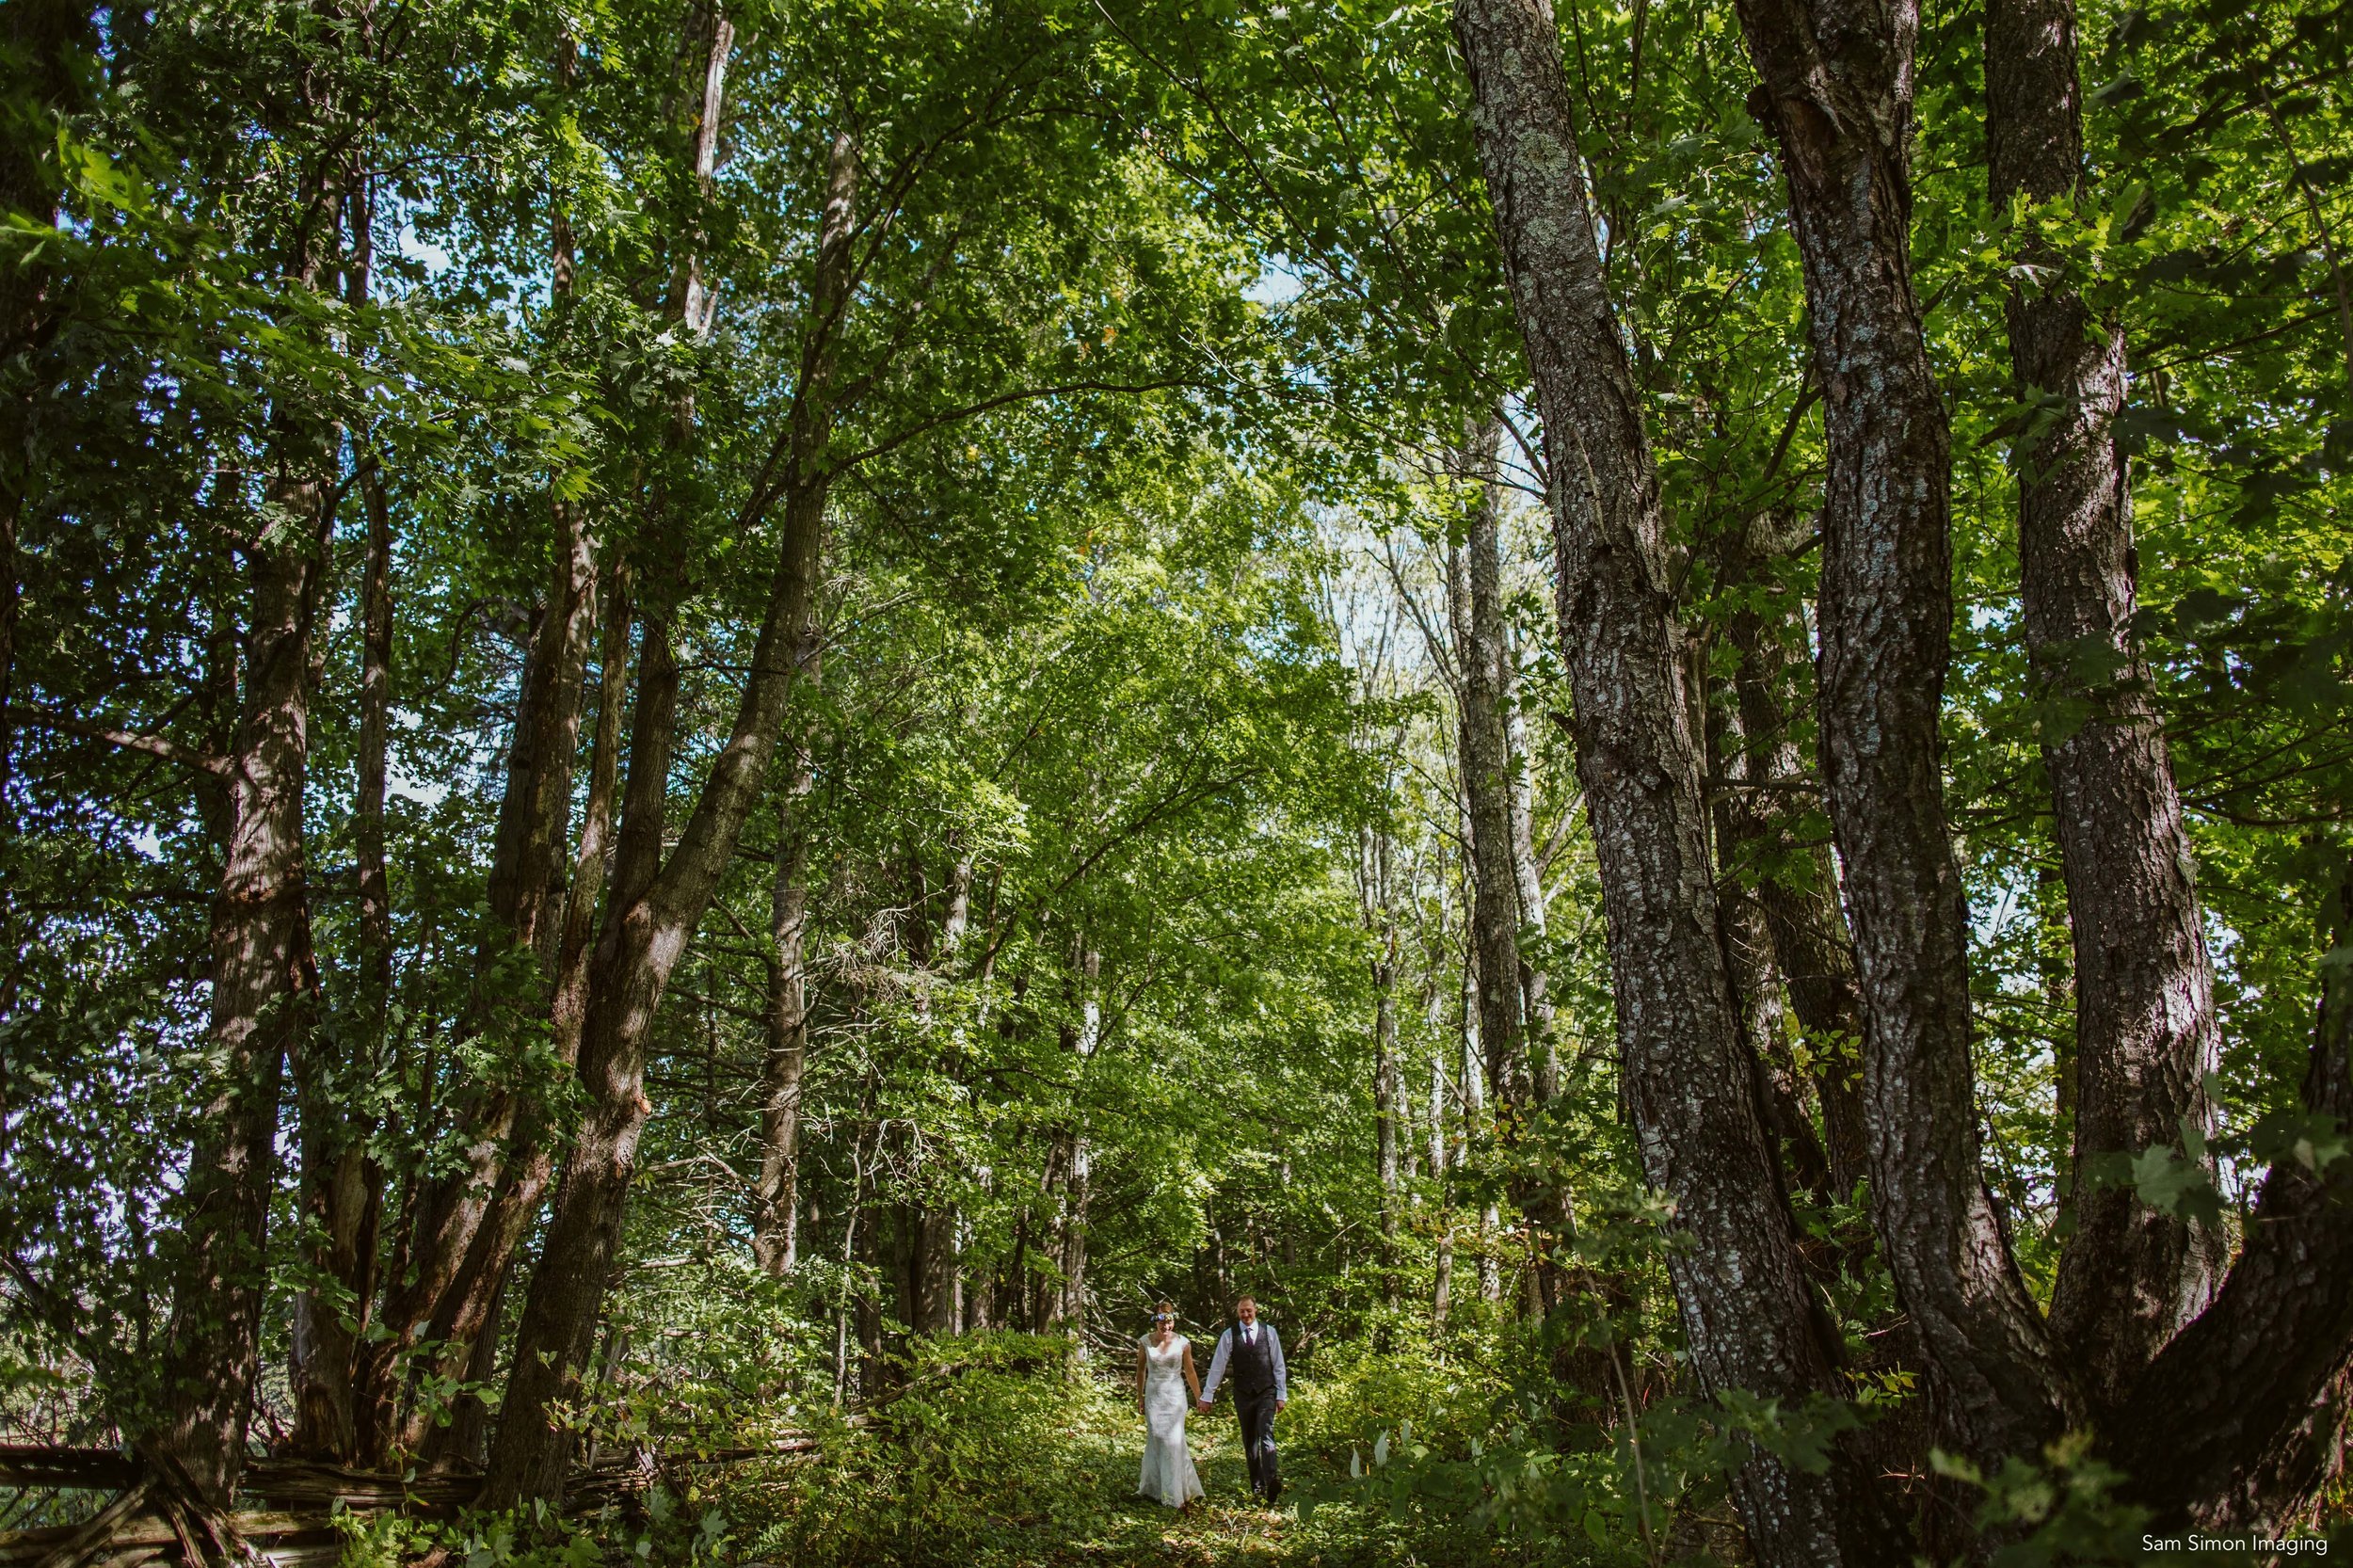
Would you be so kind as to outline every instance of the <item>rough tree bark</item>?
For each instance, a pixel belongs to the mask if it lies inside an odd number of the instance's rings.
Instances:
[[[226,1504],[242,1465],[261,1336],[266,1221],[275,1178],[282,1068],[314,1018],[317,981],[310,945],[303,812],[308,757],[311,649],[321,557],[334,496],[333,456],[323,427],[290,409],[280,419],[269,493],[274,514],[244,546],[249,597],[245,688],[234,744],[227,762],[230,832],[213,918],[210,1042],[218,1075],[205,1085],[183,1197],[164,1384],[168,1409],[161,1441],[212,1504]],[[317,264],[307,256],[293,276],[314,283]]]
[[[2015,379],[2029,423],[2017,440],[2023,622],[2073,925],[2075,1004],[2073,1233],[2061,1252],[2050,1323],[2095,1410],[2109,1406],[2169,1338],[2205,1307],[2228,1253],[2221,1228],[2150,1208],[2126,1182],[2087,1180],[2089,1163],[2184,1143],[2184,1128],[2210,1134],[2215,1112],[2203,1082],[2220,1057],[2211,968],[2191,879],[2191,853],[2148,669],[2131,622],[2137,605],[2126,468],[2114,425],[2125,396],[2125,338],[2118,321],[2096,322],[2048,245],[2028,236],[2022,259],[2053,268],[2048,286],[2013,283],[2005,305]],[[1986,14],[1987,128],[1991,194],[1997,212],[2016,200],[2050,202],[2086,196],[2074,0],[1990,0]]]
[[[1739,14],[1761,81],[1750,104],[1778,138],[1806,281],[1817,374],[1824,392],[1829,456],[1820,593],[1818,704],[1823,773],[1849,907],[1865,1015],[1864,1070],[1875,1227],[1905,1305],[1919,1328],[1931,1390],[1946,1438],[1973,1459],[2037,1452],[2082,1414],[2018,1272],[1982,1176],[1970,1047],[1966,908],[1944,808],[1938,720],[1950,648],[1949,438],[1940,390],[1928,359],[1909,268],[1909,168],[1916,0],[1739,0]]]
[[[1630,366],[1609,303],[1590,217],[1553,16],[1547,0],[1457,0],[1453,24],[1472,83],[1475,135],[1545,435],[1564,657],[1571,678],[1577,768],[1597,845],[1625,1078],[1648,1180],[1675,1203],[1673,1278],[1701,1385],[1795,1402],[1834,1388],[1834,1351],[1801,1273],[1791,1218],[1780,1196],[1719,944],[1700,755],[1684,696],[1658,490]],[[1759,1452],[1736,1478],[1735,1493],[1760,1562],[1788,1565],[1891,1560],[1904,1554],[1901,1528],[1886,1514],[1873,1477],[1843,1442],[1822,1475],[1804,1474]]]
[[[2137,1382],[2110,1425],[2109,1449],[2128,1474],[2127,1494],[2154,1512],[2160,1526],[2275,1535],[2304,1510],[2338,1451],[2353,1349],[2353,1155],[2316,1153],[2310,1146],[2281,1152],[2265,1182],[2239,1256],[2207,1310],[2167,1344]],[[2353,943],[2353,868],[2332,900],[2331,960],[2321,964],[2321,999],[2300,1100],[2307,1116],[2332,1118],[2336,1130],[2353,1127],[2353,973],[2341,957]]]
[[[590,1356],[641,1132],[651,1108],[643,1092],[645,1058],[652,1024],[672,969],[704,914],[761,793],[796,672],[792,652],[808,610],[830,476],[825,455],[833,417],[829,399],[841,314],[846,307],[856,173],[856,147],[845,134],[833,143],[802,367],[790,417],[777,567],[735,719],[673,851],[643,891],[625,898],[617,885],[594,956],[580,1069],[590,1101],[558,1191],[545,1243],[524,1307],[486,1489],[492,1505],[560,1496],[571,1436],[552,1419],[553,1403],[572,1396]],[[712,98],[731,31],[722,16],[713,24]]]

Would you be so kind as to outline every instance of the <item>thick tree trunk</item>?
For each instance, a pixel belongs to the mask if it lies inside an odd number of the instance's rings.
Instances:
[[[840,315],[846,305],[856,162],[855,146],[844,135],[834,143],[802,374],[793,404],[778,564],[734,723],[672,854],[642,895],[624,898],[618,886],[594,959],[580,1070],[590,1102],[558,1192],[544,1250],[527,1297],[485,1493],[492,1505],[561,1495],[570,1434],[550,1419],[554,1402],[571,1397],[590,1355],[641,1131],[651,1108],[642,1090],[647,1043],[669,976],[731,860],[743,827],[767,786],[767,774],[796,672],[792,651],[808,611],[827,495],[824,452],[831,427],[829,398]],[[713,28],[712,54],[723,56],[732,34],[722,17]]]
[[[1609,305],[1592,227],[1551,9],[1545,0],[1458,0],[1453,23],[1473,87],[1474,129],[1545,430],[1555,529],[1561,630],[1572,685],[1577,767],[1598,850],[1625,1080],[1649,1181],[1675,1204],[1672,1273],[1701,1386],[1793,1401],[1834,1389],[1834,1352],[1801,1271],[1791,1217],[1780,1194],[1719,943],[1700,757],[1685,697],[1658,490],[1630,365]],[[1871,1475],[1842,1442],[1823,1474],[1805,1474],[1760,1452],[1740,1471],[1734,1487],[1754,1551],[1769,1565],[1893,1560],[1905,1551]]]
[[[2314,1153],[2309,1144],[2281,1152],[2264,1184],[2241,1253],[2208,1309],[2161,1351],[2121,1405],[2107,1447],[2127,1472],[2130,1497],[2153,1510],[2163,1528],[2200,1528],[2220,1533],[2277,1534],[2303,1510],[2340,1448],[2353,1341],[2353,1155]],[[2342,961],[2322,963],[2321,1000],[2301,1097],[2303,1112],[2340,1130],[2353,1125],[2353,973]],[[2353,943],[2353,872],[2337,890],[2329,937],[2335,955]]]
[[[1982,1180],[1971,1049],[1966,907],[1943,803],[1939,714],[1950,648],[1949,434],[1910,280],[1908,166],[1916,0],[1740,0],[1739,12],[1761,81],[1750,103],[1779,141],[1805,275],[1817,366],[1824,392],[1829,456],[1820,597],[1818,699],[1823,771],[1853,928],[1865,1016],[1864,1072],[1876,1228],[1906,1308],[1918,1325],[1941,1422],[1949,1441],[1975,1460],[2038,1452],[2080,1415]]]
[[[936,1337],[955,1333],[957,1290],[960,1258],[958,1213],[950,1206],[932,1204],[909,1211],[917,1225],[912,1259],[913,1288],[910,1325],[916,1334]]]
[[[183,1195],[170,1341],[164,1365],[168,1415],[162,1441],[211,1502],[225,1504],[242,1465],[260,1343],[268,1208],[275,1178],[281,1071],[313,1022],[317,985],[309,936],[303,812],[308,757],[311,648],[321,554],[333,491],[330,451],[322,430],[289,418],[280,430],[271,500],[281,515],[308,522],[248,540],[246,551],[250,604],[245,691],[229,772],[230,833],[213,920],[213,989],[209,1043],[216,1073],[206,1085]]]
[[[2073,287],[2012,285],[2006,306],[2016,388],[2034,423],[2017,442],[2023,621],[2073,920],[2076,1001],[2073,1230],[2060,1256],[2051,1324],[2095,1410],[2111,1404],[2169,1338],[2205,1307],[2228,1253],[2221,1229],[2160,1212],[2140,1202],[2129,1182],[2084,1180],[2087,1165],[2164,1144],[2182,1151],[2185,1126],[2209,1134],[2215,1112],[2203,1082],[2220,1056],[2211,972],[2191,877],[2191,853],[2146,663],[2132,625],[2137,600],[2126,472],[2114,424],[2125,396],[2125,339],[2118,321],[2097,323]],[[2085,194],[2074,0],[1990,0],[1985,19],[1990,190],[1996,212],[2019,198],[2041,203]],[[2033,239],[2024,260],[2059,263]]]
[[[462,1029],[468,1034],[518,1035],[550,1006],[561,944],[569,818],[587,652],[595,621],[595,547],[581,507],[559,502],[554,508],[559,546],[550,594],[526,659],[487,892],[489,919],[477,956],[476,992]],[[515,1135],[520,1125],[535,1121],[548,1084],[512,1080],[476,1085],[451,1113],[466,1130],[465,1160],[423,1193],[406,1280],[386,1305],[391,1352],[404,1352],[427,1336],[446,1340],[461,1322],[481,1320],[513,1244],[498,1233],[513,1202],[512,1191],[538,1152]],[[469,1353],[464,1342],[450,1342],[441,1359],[454,1372]],[[394,1355],[376,1358],[389,1370]]]

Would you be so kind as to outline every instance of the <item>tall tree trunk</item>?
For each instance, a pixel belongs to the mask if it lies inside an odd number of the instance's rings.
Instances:
[[[245,691],[229,770],[230,834],[212,922],[213,992],[209,1037],[217,1074],[206,1086],[184,1186],[165,1384],[168,1409],[163,1440],[210,1502],[225,1505],[242,1465],[260,1343],[268,1208],[276,1172],[281,1071],[313,1022],[317,986],[309,932],[303,823],[309,740],[311,648],[322,551],[332,504],[332,452],[320,427],[290,412],[280,420],[270,501],[297,526],[264,531],[245,545],[250,606]],[[296,275],[309,281],[316,268],[307,263]]]
[[[909,1211],[917,1222],[913,1266],[914,1286],[910,1324],[916,1334],[938,1337],[957,1331],[955,1309],[960,1259],[959,1217],[953,1207],[934,1203]]]
[[[1367,829],[1364,835],[1369,852],[1362,855],[1365,911],[1375,946],[1370,967],[1375,1004],[1373,1026],[1373,1093],[1376,1170],[1379,1195],[1384,1301],[1393,1310],[1401,1302],[1398,1244],[1401,1199],[1401,1117],[1402,1113],[1402,1077],[1399,1055],[1396,988],[1399,941],[1391,884],[1391,840],[1385,830]]]
[[[1477,958],[1479,1030],[1498,1128],[1506,1142],[1513,1142],[1533,1100],[1533,1083],[1521,1025],[1518,888],[1504,675],[1505,661],[1497,564],[1496,500],[1492,481],[1500,429],[1493,418],[1479,422],[1465,447],[1464,467],[1475,486],[1466,543],[1447,555],[1448,587],[1461,685],[1458,718],[1458,754],[1468,824],[1472,891],[1471,932]]]
[[[1501,701],[1507,718],[1506,738],[1510,782],[1511,831],[1518,920],[1519,975],[1523,1000],[1522,1013],[1531,1064],[1534,1096],[1538,1104],[1549,1103],[1561,1091],[1559,1051],[1548,973],[1537,954],[1547,933],[1547,914],[1534,837],[1534,760],[1519,698],[1519,664],[1516,641],[1508,623],[1502,627]],[[1500,561],[1498,546],[1497,579],[1500,612]]]
[[[1463,1108],[1463,1132],[1452,1160],[1457,1170],[1468,1166],[1475,1145],[1484,1145],[1490,1134],[1485,1095],[1486,1070],[1479,1032],[1479,983],[1476,941],[1466,920],[1465,940],[1461,961],[1458,1025],[1460,1097]],[[1493,1243],[1499,1225],[1498,1207],[1491,1196],[1482,1202],[1479,1216],[1476,1264],[1480,1299],[1490,1304],[1500,1299],[1500,1275]]]
[[[600,901],[616,852],[615,821],[624,724],[629,716],[630,636],[633,614],[631,574],[623,568],[607,574],[599,659],[598,708],[582,828],[567,896],[552,1013],[553,1054],[562,1064],[576,1064],[586,1008],[588,971]],[[653,706],[665,737],[675,703],[675,667],[666,665],[666,693],[658,690]],[[660,650],[666,661],[666,640]]]
[[[808,611],[830,477],[824,455],[831,431],[830,392],[840,315],[846,307],[856,164],[855,144],[843,134],[834,141],[803,365],[792,412],[777,568],[730,736],[711,764],[698,800],[670,856],[642,895],[623,900],[617,888],[594,959],[580,1071],[590,1100],[556,1199],[546,1243],[524,1306],[485,1496],[495,1505],[560,1495],[570,1447],[569,1433],[549,1420],[553,1402],[572,1396],[590,1355],[641,1130],[651,1108],[642,1090],[648,1039],[668,978],[734,855],[743,826],[760,797],[796,672],[791,653]],[[723,17],[716,18],[711,54],[721,60],[733,35]]]
[[[1430,1100],[1431,1127],[1430,1160],[1433,1184],[1438,1188],[1438,1225],[1432,1295],[1432,1320],[1433,1328],[1444,1328],[1451,1307],[1455,1220],[1452,1200],[1448,1143],[1445,1128],[1446,1084],[1449,1077],[1443,1045],[1432,1057]],[[1443,1040],[1445,1035],[1433,1029],[1433,1039]]]
[[[1093,1183],[1093,1148],[1082,1121],[1071,1133],[1065,1175],[1060,1259],[1062,1273],[1060,1318],[1076,1333],[1083,1330]],[[1077,1070],[1082,1078],[1099,1042],[1101,1024],[1100,1001],[1096,992],[1100,962],[1099,953],[1082,944],[1078,968],[1080,1012],[1076,1028],[1064,1027],[1064,1044],[1077,1057]]]
[[[1910,280],[1908,163],[1916,1],[1738,0],[1760,83],[1750,103],[1779,141],[1804,270],[1817,366],[1824,392],[1829,456],[1820,593],[1818,703],[1823,770],[1852,922],[1865,1015],[1864,1070],[1876,1229],[1906,1308],[1917,1324],[1943,1431],[1963,1453],[1979,1461],[2039,1451],[2080,1415],[1983,1182],[1970,1048],[1966,906],[1943,802],[1939,714],[1950,648],[1949,434]]]
[[[2130,1478],[2124,1490],[2165,1528],[2277,1535],[2302,1512],[2340,1453],[2353,1350],[2353,1155],[2315,1153],[2309,1144],[2279,1153],[2265,1181],[2239,1256],[2207,1310],[2170,1341],[2137,1380],[2110,1427],[2110,1448]],[[2353,941],[2353,865],[2334,896],[2327,937],[2332,956],[2320,965],[2321,997],[2300,1103],[2308,1117],[2328,1118],[2309,1129],[2353,1128],[2353,971],[2340,958]]]
[[[292,1443],[295,1452],[340,1461],[357,1457],[359,1438],[356,1372],[361,1337],[371,1319],[384,1194],[383,1172],[367,1152],[376,1123],[360,1081],[380,1068],[386,1045],[392,966],[385,823],[392,619],[390,499],[375,455],[362,453],[354,477],[366,523],[360,599],[361,647],[354,837],[359,900],[359,981],[348,1013],[351,1024],[333,1044],[314,1035],[296,1065],[302,1208],[312,1237],[310,1269],[325,1285],[307,1288],[294,1303],[292,1385],[296,1420]],[[369,302],[373,248],[373,190],[358,171],[346,182],[349,252],[344,277],[346,298],[357,309]]]
[[[1718,541],[1718,568],[1722,586],[1748,590],[1726,628],[1735,653],[1733,681],[1738,742],[1732,760],[1740,787],[1728,794],[1740,838],[1751,849],[1741,867],[1744,879],[1753,877],[1791,1011],[1807,1035],[1824,1127],[1824,1152],[1835,1194],[1847,1200],[1868,1172],[1859,1071],[1863,1019],[1861,999],[1834,870],[1827,846],[1800,839],[1800,824],[1820,796],[1820,783],[1793,738],[1806,704],[1801,682],[1809,636],[1800,600],[1772,582],[1769,562],[1795,549],[1797,530],[1783,514],[1765,511]]]
[[[2013,282],[2005,306],[2017,390],[2034,423],[2017,442],[2023,624],[2073,921],[2076,1000],[2073,1229],[2060,1255],[2050,1325],[2095,1410],[2108,1407],[2174,1333],[2205,1307],[2228,1255],[2220,1226],[2160,1212],[2140,1202],[2129,1182],[2084,1180],[2088,1165],[2166,1144],[2211,1165],[2201,1149],[2185,1150],[2184,1128],[2211,1133],[2215,1111],[2203,1084],[2220,1059],[2212,975],[2191,877],[2191,852],[2146,662],[2132,625],[2137,600],[2126,469],[2114,426],[2125,396],[2125,337],[2118,321],[2096,322],[2076,290],[2061,281],[2042,290]],[[2074,0],[1990,0],[1986,14],[1987,128],[1991,194],[1997,212],[2021,200],[2041,203],[2085,196]],[[2060,264],[2039,240],[2025,239],[2024,261]]]
[[[1475,135],[1545,435],[1564,658],[1571,678],[1577,770],[1598,851],[1625,1081],[1649,1181],[1674,1203],[1672,1274],[1701,1386],[1791,1401],[1835,1389],[1835,1353],[1801,1270],[1791,1216],[1781,1197],[1719,943],[1699,747],[1685,697],[1658,490],[1630,365],[1607,296],[1548,0],[1457,0],[1453,24],[1472,85]],[[1892,1560],[1905,1551],[1870,1471],[1843,1441],[1821,1474],[1807,1474],[1759,1451],[1739,1471],[1734,1490],[1759,1561],[1777,1565]]]
[[[761,1163],[754,1218],[753,1253],[763,1271],[775,1278],[791,1272],[796,1261],[796,1199],[800,1140],[800,1109],[808,1039],[808,981],[806,966],[809,837],[802,812],[813,781],[812,753],[805,739],[799,743],[778,811],[778,835],[771,909],[769,991],[765,1016],[767,1038],[762,1078]]]
[[[553,999],[564,984],[567,916],[566,873],[585,669],[597,621],[599,550],[585,507],[558,491],[550,500],[555,549],[548,591],[521,672],[486,893],[489,917],[477,949],[474,987],[460,1032],[519,1041],[533,1029],[532,1018],[563,1011]],[[452,1377],[472,1365],[472,1337],[492,1316],[521,1234],[544,1192],[550,1166],[542,1144],[543,1103],[552,1085],[517,1080],[471,1084],[450,1113],[464,1134],[464,1160],[418,1194],[409,1248],[397,1261],[383,1314],[388,1336],[362,1357],[354,1398],[361,1418],[359,1450],[379,1463],[427,1439],[426,1412],[412,1408],[400,1419],[399,1370],[422,1340],[440,1340],[434,1369]],[[577,260],[569,216],[560,192],[551,204],[551,301],[561,317],[574,288]],[[566,28],[557,39],[553,72],[558,94],[569,92],[576,71],[577,43]]]
[[[1713,793],[1718,864],[1722,879],[1719,896],[1719,920],[1727,969],[1738,1005],[1741,1033],[1757,1066],[1761,1115],[1780,1152],[1780,1172],[1790,1190],[1807,1192],[1817,1203],[1833,1194],[1828,1159],[1814,1127],[1804,1080],[1799,1073],[1785,1032],[1782,978],[1774,960],[1771,936],[1763,904],[1755,889],[1743,884],[1745,869],[1758,858],[1766,832],[1735,791],[1720,786]],[[1721,777],[1726,759],[1743,746],[1737,714],[1713,702],[1706,714],[1711,776]]]
[[[1461,674],[1460,761],[1467,808],[1474,888],[1471,928],[1478,954],[1481,1029],[1499,1137],[1514,1157],[1512,1196],[1529,1225],[1531,1304],[1539,1313],[1559,1299],[1563,1277],[1553,1246],[1573,1229],[1565,1192],[1519,1158],[1532,1112],[1558,1090],[1547,982],[1527,958],[1525,944],[1541,927],[1541,895],[1533,861],[1531,781],[1513,744],[1517,673],[1502,587],[1499,492],[1496,481],[1501,422],[1491,415],[1471,432],[1464,465],[1478,486],[1462,550],[1448,557],[1458,664]]]

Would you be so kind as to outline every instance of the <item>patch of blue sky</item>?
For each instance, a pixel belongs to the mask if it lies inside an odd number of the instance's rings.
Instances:
[[[1285,255],[1274,252],[1262,260],[1258,277],[1243,293],[1243,297],[1260,305],[1272,308],[1288,304],[1302,293],[1305,285],[1305,274]]]

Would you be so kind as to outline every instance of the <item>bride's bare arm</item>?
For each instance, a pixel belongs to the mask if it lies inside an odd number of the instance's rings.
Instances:
[[[1182,1369],[1196,1404],[1201,1398],[1201,1383],[1196,1369],[1192,1344],[1188,1339],[1183,1350]]]
[[[1147,1366],[1147,1352],[1139,1347],[1136,1356],[1136,1403],[1140,1413],[1145,1409],[1145,1390],[1148,1372]]]

